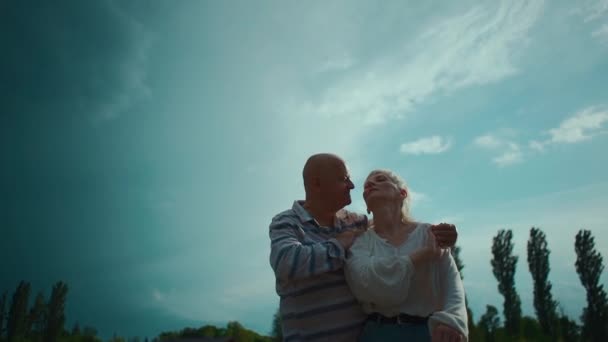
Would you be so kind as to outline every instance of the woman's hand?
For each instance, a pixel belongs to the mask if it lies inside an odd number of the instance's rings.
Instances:
[[[438,324],[433,330],[431,334],[431,342],[460,342],[465,340],[463,335],[455,329],[443,324]]]
[[[436,240],[435,233],[431,230],[428,231],[429,238],[427,242],[426,246],[417,249],[409,255],[410,258],[413,264],[416,266],[425,262],[435,260],[441,256],[443,251],[439,246],[439,244]]]

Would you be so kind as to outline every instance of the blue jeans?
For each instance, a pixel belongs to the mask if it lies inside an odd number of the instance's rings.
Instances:
[[[363,331],[359,339],[360,342],[386,342],[397,341],[428,342],[431,340],[429,330],[427,324],[416,324],[412,323],[396,324],[388,324],[371,321],[366,321]]]

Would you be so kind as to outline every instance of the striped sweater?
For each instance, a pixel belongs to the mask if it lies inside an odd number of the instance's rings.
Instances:
[[[269,232],[271,243],[270,263],[274,271],[276,279],[276,290],[280,298],[280,310],[284,341],[355,341],[360,332],[365,316],[359,304],[351,292],[345,279],[343,268],[346,256],[345,251],[338,241],[334,238],[336,234],[351,229],[367,228],[367,216],[358,215],[342,210],[337,213],[334,227],[321,227],[317,222],[302,206],[303,201],[295,201],[292,208],[277,215],[272,219]]]

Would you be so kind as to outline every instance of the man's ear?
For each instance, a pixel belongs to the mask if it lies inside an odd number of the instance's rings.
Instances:
[[[409,195],[410,194],[406,191],[408,190],[402,189],[400,191],[403,198],[404,199],[406,199]]]

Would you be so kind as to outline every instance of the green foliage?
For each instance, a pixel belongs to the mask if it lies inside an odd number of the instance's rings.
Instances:
[[[14,292],[7,322],[7,340],[10,342],[16,341],[23,337],[27,334],[27,313],[30,290],[30,284],[27,282],[21,281]]]
[[[497,235],[493,239],[492,251],[493,257],[491,263],[494,275],[499,282],[498,287],[499,293],[504,296],[503,311],[505,318],[505,330],[507,334],[512,337],[518,335],[520,329],[519,325],[521,318],[521,303],[520,298],[516,291],[514,278],[518,257],[512,255],[513,246],[512,239],[512,230],[500,230]]]
[[[113,337],[109,339],[109,342],[127,342],[125,338],[118,336],[116,336],[115,333]]]
[[[239,322],[234,321],[228,323],[226,328],[218,328],[214,326],[207,325],[197,329],[193,328],[185,328],[180,331],[176,332],[175,331],[163,332],[158,336],[158,341],[164,341],[179,338],[206,337],[233,337],[238,342],[269,342],[274,341],[269,337],[260,335],[253,331],[244,328]]]
[[[575,240],[575,248],[577,259],[575,263],[576,269],[582,284],[586,291],[587,305],[584,309],[581,319],[583,323],[582,336],[585,340],[596,341],[604,341],[608,340],[608,301],[606,293],[603,288],[603,285],[599,284],[599,279],[604,268],[602,256],[595,248],[594,239],[589,230],[580,230],[577,234]]]
[[[0,298],[0,341],[3,341],[2,337],[4,333],[5,329],[4,327],[4,323],[6,319],[6,305],[7,297],[8,293],[5,291]]]
[[[31,333],[29,335],[32,341],[37,342],[43,341],[42,339],[46,325],[48,312],[47,311],[47,306],[44,299],[44,295],[40,292],[37,296],[31,309],[28,318],[28,329]]]
[[[482,315],[478,324],[479,329],[482,333],[485,341],[491,342],[495,341],[496,330],[500,327],[500,321],[496,307],[487,304],[486,308],[486,312]]]
[[[559,318],[559,331],[560,341],[568,342],[573,341],[580,341],[580,328],[576,322],[568,317],[562,312]]]
[[[48,317],[44,337],[44,341],[49,342],[56,341],[60,337],[64,330],[65,316],[65,305],[68,289],[67,284],[60,281],[56,283],[53,287],[48,306]]]
[[[557,324],[558,318],[556,310],[557,306],[557,302],[553,300],[551,292],[552,286],[548,279],[548,275],[550,270],[549,261],[549,256],[550,252],[547,246],[545,234],[538,228],[532,227],[530,231],[530,236],[527,245],[527,258],[529,269],[533,279],[534,287],[534,306],[537,318],[544,334],[555,337],[557,336]]]
[[[273,340],[278,342],[283,340],[282,327],[282,323],[279,309],[278,308],[273,317],[271,336]]]
[[[550,342],[556,340],[549,335],[543,333],[542,327],[538,321],[532,317],[524,316],[521,320],[521,335],[524,341],[533,341],[544,342],[542,341]]]

